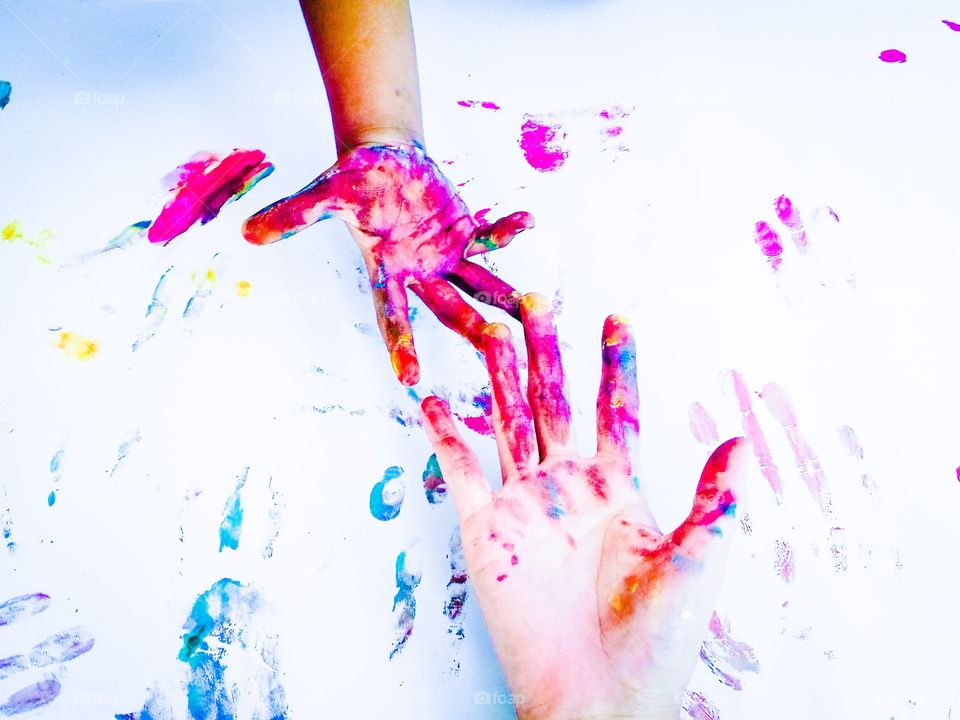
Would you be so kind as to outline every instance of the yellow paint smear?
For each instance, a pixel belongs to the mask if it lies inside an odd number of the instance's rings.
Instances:
[[[73,332],[65,331],[59,333],[59,337],[56,346],[68,356],[74,359],[83,361],[88,360],[94,356],[99,350],[98,344],[94,341],[80,336]]]
[[[251,285],[250,281],[241,280],[236,283],[236,291],[237,295],[241,297],[245,297],[249,296]]]

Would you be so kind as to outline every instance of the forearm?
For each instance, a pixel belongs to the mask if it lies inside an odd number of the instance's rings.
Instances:
[[[415,47],[408,0],[301,0],[301,6],[325,83],[339,153],[365,142],[413,143],[423,144],[423,131]]]

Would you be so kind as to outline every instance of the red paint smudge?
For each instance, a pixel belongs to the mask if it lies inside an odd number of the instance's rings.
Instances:
[[[781,540],[776,540],[775,551],[774,568],[782,580],[786,583],[791,583],[795,578],[795,561],[792,547],[787,541]]]
[[[737,370],[729,371],[742,419],[744,433],[750,441],[755,455],[760,465],[761,472],[773,491],[779,505],[782,500],[782,483],[776,466],[773,461],[769,447],[753,411],[749,390],[745,384],[741,375]]]
[[[258,182],[273,171],[273,165],[265,159],[265,154],[259,150],[237,150],[222,158],[212,153],[200,153],[175,171],[166,179],[173,184],[169,189],[173,195],[150,226],[148,232],[148,240],[153,243],[167,243],[184,232],[197,222],[204,224],[215,217],[225,204],[242,196]]]
[[[826,486],[826,478],[821,466],[819,459],[800,432],[797,419],[788,395],[784,389],[775,383],[768,383],[763,388],[760,394],[772,416],[780,423],[793,452],[801,477],[811,495],[825,515],[829,512],[830,501]]]
[[[688,413],[690,430],[697,442],[708,445],[715,445],[718,441],[718,432],[716,423],[714,419],[702,404],[698,402],[691,405]]]
[[[519,143],[526,160],[531,167],[540,172],[553,172],[563,165],[568,156],[568,152],[558,142],[567,136],[562,130],[559,123],[550,124],[538,121],[534,116],[526,114],[521,129],[521,138]]]
[[[895,49],[889,49],[881,52],[879,56],[878,56],[881,61],[888,63],[902,63],[906,62],[906,54],[899,50]]]
[[[498,582],[502,582],[507,576],[507,574],[502,574],[497,576],[497,580]]]
[[[950,29],[954,31],[960,32],[960,23],[953,22],[948,20],[942,20],[942,23],[946,25]]]
[[[761,251],[767,258],[773,270],[777,270],[781,262],[782,245],[778,234],[764,221],[756,222],[755,229],[755,241]]]
[[[784,225],[791,230],[791,238],[797,248],[801,254],[806,253],[808,244],[807,237],[799,212],[794,208],[791,200],[786,195],[781,195],[775,200],[774,205],[777,216]]]

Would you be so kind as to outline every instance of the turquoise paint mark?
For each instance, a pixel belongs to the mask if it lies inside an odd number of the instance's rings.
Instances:
[[[441,503],[445,500],[447,493],[447,486],[443,477],[437,458],[436,454],[432,454],[428,460],[424,471],[422,477],[425,492],[427,499],[430,504],[437,504]]]
[[[12,91],[12,86],[10,82],[6,81],[0,81],[0,110],[4,109],[9,103]]]
[[[56,496],[55,491],[51,490],[48,495],[47,500],[48,506],[53,506],[56,500]]]
[[[236,487],[227,500],[224,508],[222,521],[219,529],[220,545],[219,550],[221,553],[225,546],[237,551],[241,532],[243,519],[243,511],[240,493],[247,480],[249,469],[248,465],[238,477]]]
[[[385,470],[383,478],[375,484],[371,491],[369,503],[371,515],[381,521],[390,521],[399,514],[405,495],[405,487],[402,479],[403,469],[398,466],[391,466]]]
[[[391,660],[402,651],[412,634],[416,611],[416,601],[414,593],[422,578],[422,573],[412,568],[409,563],[406,551],[402,551],[398,554],[395,565],[395,574],[397,590],[393,604],[393,612],[399,611],[397,622],[398,635],[389,654]]]
[[[55,474],[59,473],[61,470],[62,459],[65,451],[64,449],[59,449],[50,460],[49,469],[50,473]]]

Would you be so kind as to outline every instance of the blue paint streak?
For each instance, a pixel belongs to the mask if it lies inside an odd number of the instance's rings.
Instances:
[[[65,450],[60,448],[53,456],[50,461],[49,469],[50,473],[55,474],[60,472],[61,468],[62,458],[64,454]]]
[[[400,466],[391,466],[385,470],[383,478],[375,484],[371,491],[369,503],[371,515],[381,521],[390,521],[399,514],[405,495],[405,488],[400,478],[404,471]]]
[[[11,716],[27,712],[43,706],[54,700],[61,693],[61,686],[56,678],[51,677],[34,684],[12,694],[4,704],[0,705],[0,715]]]
[[[55,491],[51,490],[48,495],[47,500],[48,506],[53,506],[56,500],[56,496]]]
[[[441,503],[445,500],[447,493],[447,486],[443,477],[441,469],[438,462],[436,454],[432,454],[428,460],[424,471],[422,477],[424,485],[424,489],[427,499],[430,504],[437,504]]]
[[[9,103],[12,91],[12,86],[10,82],[6,81],[0,81],[0,110],[4,109]]]
[[[51,601],[48,595],[41,593],[37,593],[14,597],[0,603],[0,626],[8,625],[14,623],[22,616],[34,615],[44,611],[49,607]]]
[[[223,513],[223,518],[219,530],[220,544],[219,551],[221,552],[226,547],[236,550],[238,546],[242,527],[243,515],[240,493],[246,482],[249,470],[248,465],[238,477],[236,487],[226,502]]]
[[[19,655],[0,660],[0,681],[12,675],[33,668],[38,668],[70,661],[89,651],[94,645],[94,640],[82,627],[76,627],[56,634],[35,645],[28,656]]]
[[[416,600],[414,596],[414,591],[419,584],[422,578],[421,574],[411,570],[407,566],[407,553],[403,551],[397,555],[395,567],[396,584],[398,589],[393,602],[393,611],[400,610],[397,625],[399,633],[389,654],[391,660],[403,649],[412,634],[414,621],[416,614]]]

